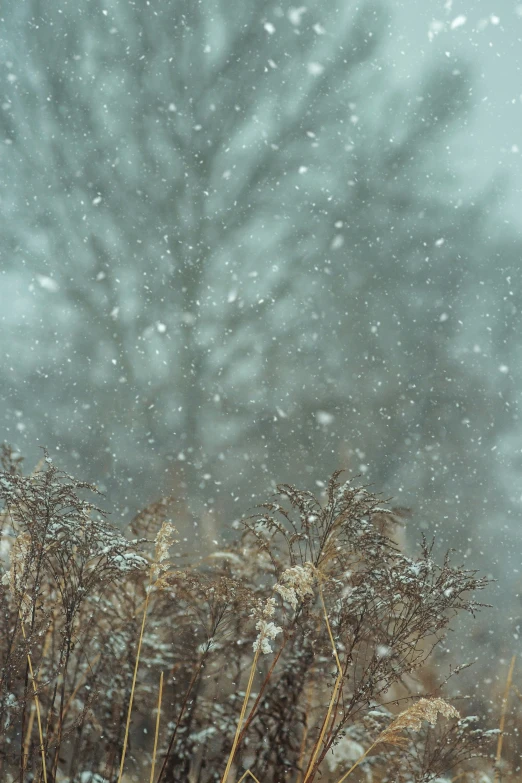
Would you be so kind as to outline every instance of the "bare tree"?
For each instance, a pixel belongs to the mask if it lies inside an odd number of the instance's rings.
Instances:
[[[18,360],[14,330],[7,329],[15,353],[9,417],[19,409],[23,436],[35,435],[90,460],[93,479],[139,478],[141,492],[157,492],[158,468],[170,467],[166,485],[180,473],[194,509],[218,500],[230,512],[237,488],[256,496],[275,474],[295,481],[300,473],[330,470],[342,459],[356,472],[375,465],[368,477],[395,492],[414,487],[420,496],[447,503],[442,485],[467,477],[468,516],[476,514],[475,490],[491,469],[462,431],[468,417],[492,447],[499,430],[484,427],[479,410],[495,402],[497,390],[477,387],[477,371],[458,357],[459,324],[488,252],[483,227],[492,191],[464,198],[448,152],[457,122],[463,122],[470,105],[470,76],[460,62],[447,61],[409,92],[394,85],[382,47],[390,17],[380,4],[311,3],[305,8],[256,3],[171,1],[144,3],[93,0],[80,9],[31,2],[6,4],[5,19],[13,34],[4,43],[8,92],[3,105],[6,236],[7,291],[29,291],[26,340],[35,340],[31,356]]]

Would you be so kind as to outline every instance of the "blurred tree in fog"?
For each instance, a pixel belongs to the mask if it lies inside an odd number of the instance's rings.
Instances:
[[[449,58],[426,76],[421,86],[399,87],[383,52],[390,21],[382,5],[314,1],[300,8],[268,2],[95,0],[72,5],[10,0],[3,11],[6,25],[2,152],[4,232],[4,338],[10,358],[1,366],[9,403],[4,415],[6,437],[22,447],[37,440],[88,462],[93,480],[135,479],[141,500],[159,493],[180,474],[195,509],[213,498],[229,514],[240,491],[242,511],[274,479],[303,481],[303,474],[319,478],[342,463],[355,473],[371,468],[367,479],[417,505],[426,500],[428,519],[437,517],[452,497],[461,520],[480,519],[492,470],[490,451],[511,420],[497,375],[485,380],[479,354],[468,354],[476,309],[475,293],[493,252],[486,230],[486,209],[492,209],[492,192],[469,196],[453,160],[471,103],[469,77],[463,65]]]

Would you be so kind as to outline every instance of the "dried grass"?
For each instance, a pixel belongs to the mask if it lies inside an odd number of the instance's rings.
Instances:
[[[0,779],[42,783],[121,783],[129,777],[150,783],[227,783],[252,779],[257,783],[343,781],[359,767],[376,780],[421,783],[446,775],[463,775],[487,753],[496,734],[474,727],[438,694],[428,693],[414,700],[403,685],[415,681],[458,612],[475,613],[481,606],[473,596],[487,584],[472,571],[433,560],[431,546],[423,541],[418,558],[406,557],[392,538],[397,515],[366,488],[342,481],[336,472],[321,496],[281,484],[275,497],[242,522],[242,532],[225,547],[193,565],[184,562],[171,521],[172,498],[151,504],[133,519],[125,536],[109,524],[103,511],[82,498],[96,489],[59,471],[46,454],[37,471],[23,476],[19,458],[5,447],[0,475],[2,551],[11,550],[2,572],[0,626]],[[501,728],[503,737],[507,698],[503,701]],[[398,715],[392,712],[405,699],[410,700]],[[359,758],[349,757],[354,747],[363,750]],[[349,751],[344,760],[339,751],[344,742]],[[33,721],[38,723],[38,742],[33,737]],[[331,765],[333,747],[338,768]]]
[[[500,719],[499,732],[495,760],[495,766],[494,783],[497,783],[500,777],[500,767],[502,755],[502,750],[504,737],[505,723],[509,696],[512,684],[514,668],[516,660],[516,656],[513,656],[511,660],[506,681],[505,689],[502,701],[501,715]]]
[[[433,726],[437,723],[438,714],[451,719],[460,717],[456,709],[440,698],[421,699],[399,714],[349,769],[336,783],[342,783],[379,744],[389,744],[401,748],[407,747],[410,739],[404,736],[404,732],[411,731],[420,732],[423,722],[427,722]]]
[[[158,695],[158,701],[156,723],[155,727],[154,744],[152,756],[152,761],[150,778],[149,783],[154,783],[155,770],[158,744],[159,733],[161,714],[161,710],[163,690],[164,673],[161,671]]]

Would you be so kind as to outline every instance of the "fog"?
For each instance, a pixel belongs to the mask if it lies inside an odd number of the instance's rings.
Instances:
[[[498,579],[487,598],[497,609],[474,625],[473,640],[484,644],[484,658],[516,652],[520,606],[521,425],[519,410],[521,371],[520,197],[522,180],[521,6],[507,2],[337,3],[325,0],[298,7],[270,2],[90,0],[80,4],[6,1],[2,7],[1,202],[3,230],[0,250],[1,436],[35,464],[44,445],[61,467],[100,486],[114,518],[125,520],[140,506],[167,493],[178,497],[186,537],[198,547],[200,536],[226,537],[230,525],[285,481],[319,492],[333,470],[340,467],[409,512],[404,536],[412,550],[421,534],[436,538],[439,552],[454,546],[456,559]]]

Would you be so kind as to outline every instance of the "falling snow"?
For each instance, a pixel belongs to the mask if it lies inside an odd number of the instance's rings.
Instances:
[[[36,466],[44,445],[63,467],[101,487],[115,510],[105,545],[88,551],[120,575],[132,575],[147,564],[119,532],[137,510],[154,497],[177,497],[181,548],[206,556],[209,539],[224,549],[232,525],[283,482],[327,491],[326,477],[339,467],[362,478],[408,515],[399,532],[401,552],[410,553],[418,538],[436,539],[437,554],[453,547],[462,562],[497,580],[486,600],[495,608],[473,633],[464,621],[456,628],[450,656],[476,658],[475,675],[461,675],[473,690],[491,673],[491,663],[519,653],[522,492],[521,214],[522,172],[521,3],[437,0],[347,4],[327,0],[269,5],[255,2],[126,2],[70,4],[3,3],[1,170],[2,243],[0,269],[1,439]],[[281,626],[258,616],[257,643],[263,654],[274,648]],[[77,541],[78,531],[69,517],[49,526],[46,542]],[[351,760],[360,740],[346,736],[329,755],[329,765]],[[287,613],[296,609],[295,571],[279,582]],[[424,576],[413,562],[406,576],[421,594]],[[381,662],[394,661],[383,640],[371,640]],[[100,775],[84,771],[73,783],[103,783]],[[0,543],[0,561],[7,562],[12,541]]]

